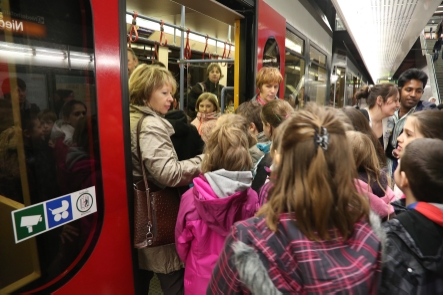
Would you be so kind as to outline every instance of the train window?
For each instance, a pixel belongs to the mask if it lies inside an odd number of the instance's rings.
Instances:
[[[285,95],[284,99],[288,101],[295,109],[302,108],[306,100],[307,95],[304,90],[305,90],[304,84],[305,62],[303,58],[304,48],[304,40],[289,31],[286,31],[285,50],[286,50],[285,61]]]
[[[336,71],[337,79],[335,89],[335,105],[337,108],[341,108],[346,105],[344,93],[345,91],[345,81],[346,69],[344,68],[337,67]]]
[[[301,55],[305,54],[304,53],[304,40],[296,35],[289,31],[286,31],[286,38],[285,43],[286,49],[288,49],[292,51]]]
[[[351,106],[355,104],[354,98],[354,94],[358,88],[357,83],[357,78],[352,72],[348,71],[348,73],[346,76],[346,81],[347,97],[346,104]]]
[[[309,87],[308,96],[310,101],[314,101],[320,105],[325,105],[326,92],[327,74],[326,69],[315,64],[311,64],[309,71],[308,77],[309,81]]]
[[[88,0],[47,0],[9,1],[1,1],[0,12],[0,47],[0,213],[2,225],[0,229],[0,293],[23,292],[38,292],[49,293],[72,276],[83,264],[93,247],[100,228],[100,214],[94,213],[103,203],[97,121],[97,99],[95,90],[94,63],[94,49],[91,6]],[[74,204],[74,198],[82,192],[90,195]],[[11,219],[11,212],[22,208],[19,218]],[[75,219],[76,210],[83,212],[84,217]],[[38,212],[36,208],[46,208],[46,211]]]
[[[263,67],[275,67],[280,69],[280,52],[277,41],[274,37],[270,37],[267,41],[264,47],[263,56]]]
[[[286,89],[285,94],[285,99],[289,101],[291,105],[295,108],[302,108],[306,100],[308,100],[304,91],[304,83],[305,63],[304,59],[300,58],[289,51],[286,52],[285,71],[285,85]]]
[[[313,47],[310,47],[310,60],[314,62],[319,64],[321,66],[326,66],[326,55],[322,53],[318,50]]]
[[[326,60],[326,55],[321,52],[317,49],[315,47],[311,46],[309,51],[310,55],[310,63],[308,77],[308,96],[310,101],[315,101],[317,104],[324,105],[326,100],[326,93],[330,94],[326,90],[327,79]]]

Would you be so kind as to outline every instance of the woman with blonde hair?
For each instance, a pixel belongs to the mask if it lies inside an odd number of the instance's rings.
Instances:
[[[237,223],[232,229],[226,240],[224,248],[214,270],[207,292],[211,294],[331,294],[335,293],[376,294],[379,279],[381,252],[381,245],[369,223],[369,203],[358,192],[354,184],[355,172],[352,168],[352,155],[349,146],[342,143],[347,141],[344,126],[336,116],[334,112],[321,109],[316,113],[301,111],[296,113],[285,121],[279,128],[275,160],[277,164],[271,180],[274,184],[269,201],[259,211],[256,217]]]
[[[258,208],[257,194],[250,188],[252,181],[252,161],[249,155],[248,125],[246,119],[239,115],[230,114],[222,116],[206,144],[205,155],[202,165],[202,175],[194,179],[194,186],[185,193],[181,200],[180,209],[176,226],[176,244],[179,257],[186,263],[185,274],[185,294],[204,294],[206,289],[214,266],[223,247],[224,241],[234,223],[253,216]]]
[[[352,150],[356,169],[358,174],[357,187],[361,193],[368,196],[371,209],[381,217],[389,219],[390,215],[394,213],[394,209],[390,203],[390,202],[395,201],[395,196],[390,186],[389,178],[385,171],[381,169],[375,148],[370,138],[366,135],[360,132],[354,131],[347,131],[346,134]]]
[[[129,78],[130,110],[131,146],[133,169],[132,173],[134,184],[142,178],[142,172],[136,146],[139,144],[148,180],[159,188],[187,186],[191,183],[193,178],[199,175],[202,155],[183,161],[179,161],[170,136],[174,134],[174,130],[172,126],[164,117],[173,101],[172,95],[176,92],[176,82],[173,76],[167,69],[160,67],[154,67],[142,64],[135,69]],[[174,244],[138,249],[138,255],[140,272],[138,277],[146,277],[137,283],[137,293],[148,294],[150,281],[155,272],[159,278],[164,294],[181,294],[183,290],[183,264],[179,258]],[[137,125],[140,120],[143,120],[139,137],[139,141],[137,144]]]
[[[220,115],[220,109],[217,98],[213,93],[205,92],[200,95],[196,103],[197,117],[191,122],[197,129],[204,142],[207,142],[214,127]]]

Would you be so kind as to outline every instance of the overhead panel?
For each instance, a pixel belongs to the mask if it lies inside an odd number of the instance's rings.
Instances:
[[[193,0],[174,0],[173,2],[180,4],[188,8],[199,12],[210,17],[227,24],[232,25],[236,22],[234,21],[243,18],[243,16],[235,11],[213,0],[201,0],[197,1]]]
[[[338,14],[345,24],[346,28],[357,47],[371,76],[374,81],[392,76],[398,68],[417,39],[424,28],[427,22],[441,2],[441,0],[366,0],[359,1],[350,0],[332,0]]]

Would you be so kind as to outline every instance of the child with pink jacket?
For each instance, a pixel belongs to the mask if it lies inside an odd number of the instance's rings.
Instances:
[[[250,187],[253,179],[251,171],[252,167],[252,161],[249,155],[249,145],[247,125],[246,119],[239,115],[229,114],[221,117],[206,144],[205,157],[202,163],[202,174],[193,180],[194,186],[182,196],[175,233],[177,253],[185,264],[184,290],[186,294],[205,294],[214,267],[223,247],[225,239],[234,223],[254,216],[258,208],[258,198],[256,192]]]

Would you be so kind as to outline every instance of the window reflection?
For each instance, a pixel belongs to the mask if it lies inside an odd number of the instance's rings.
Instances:
[[[325,105],[330,103],[328,98],[328,102],[326,104],[326,94],[331,92],[326,89],[327,80],[326,59],[326,55],[321,52],[315,48],[311,46],[310,49],[310,56],[311,64],[309,68],[308,79],[309,84],[308,95],[311,101],[315,101],[318,105]]]
[[[322,66],[326,66],[326,55],[322,53],[316,49],[312,47],[310,49],[310,60],[316,63],[317,63]]]
[[[98,204],[102,204],[100,163],[99,156],[94,68],[94,53],[92,31],[92,14],[89,1],[77,0],[49,1],[29,1],[25,4],[19,1],[1,2],[9,9],[0,12],[0,16],[5,22],[13,16],[15,21],[23,24],[23,31],[0,30],[0,201],[1,215],[10,218],[12,210],[42,202],[93,186],[95,187]],[[72,275],[72,269],[78,269],[86,259],[85,253],[93,243],[93,238],[98,228],[98,215],[95,213],[53,229],[15,245],[12,227],[0,227],[0,238],[7,247],[2,248],[0,268],[0,293],[25,292],[37,289],[46,284],[50,285],[66,276]],[[12,276],[2,275],[8,273],[21,274]],[[2,260],[5,255],[10,259]]]
[[[295,55],[289,51],[286,52],[285,71],[285,95],[284,99],[288,100],[288,101],[295,109],[299,109],[303,107],[306,101],[309,101],[306,94],[304,90],[304,81],[305,63],[303,59]]]
[[[270,37],[267,41],[264,48],[263,57],[263,66],[280,68],[280,52],[277,41],[272,37]]]
[[[308,94],[310,101],[314,101],[320,105],[325,105],[326,92],[327,74],[326,69],[317,65],[312,64],[309,70],[309,76],[308,74],[309,82],[309,89]]]
[[[345,89],[345,76],[346,72],[345,68],[343,68],[337,67],[336,72],[337,78],[335,88],[335,107],[340,108],[344,107],[345,105],[345,95],[344,97]]]
[[[305,54],[304,53],[304,40],[296,35],[289,31],[286,32],[286,37],[285,44],[286,48],[292,51],[301,55]]]

